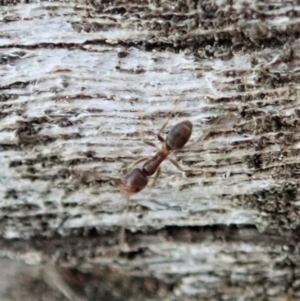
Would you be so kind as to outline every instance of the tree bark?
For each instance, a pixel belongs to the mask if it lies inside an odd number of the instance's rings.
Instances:
[[[69,2],[17,1],[2,1],[0,25],[0,160],[2,171],[0,179],[0,256],[20,261],[19,265],[2,259],[3,272],[12,264],[14,272],[3,275],[2,300],[42,300],[296,300],[300,299],[299,264],[299,114],[299,4],[285,2],[207,1],[78,1]],[[178,122],[187,119],[194,123],[190,146],[171,155],[182,167],[194,172],[182,173],[167,161],[162,163],[162,174],[154,188],[148,187],[130,198],[128,215],[124,214],[127,199],[118,184],[106,177],[122,178],[136,159],[154,156],[155,150],[141,141],[141,128],[146,138],[159,145],[156,134],[169,117],[169,122],[163,136]],[[120,248],[119,232],[125,223],[127,249]],[[31,290],[38,278],[40,289]],[[34,267],[23,266],[21,262],[34,264]],[[20,275],[12,284],[11,275]]]

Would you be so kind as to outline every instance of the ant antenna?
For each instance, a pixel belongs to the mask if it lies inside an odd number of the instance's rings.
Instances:
[[[159,131],[157,135],[157,139],[158,137],[159,141],[164,142],[165,140],[161,135],[161,134],[168,124],[172,116],[172,115],[178,106],[178,105],[181,101],[182,100],[182,96],[181,96],[175,101],[175,105],[173,109],[169,115],[169,116]]]

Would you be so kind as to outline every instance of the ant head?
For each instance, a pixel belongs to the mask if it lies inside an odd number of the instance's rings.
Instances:
[[[171,150],[175,150],[183,148],[183,147],[188,141],[192,133],[193,125],[188,119],[177,124],[171,129],[166,138],[166,146]]]
[[[137,168],[135,168],[127,174],[124,178],[121,183],[121,185],[123,189],[127,195],[132,195],[136,193],[137,193],[143,189],[144,189],[148,182],[148,178],[142,173],[141,169]]]

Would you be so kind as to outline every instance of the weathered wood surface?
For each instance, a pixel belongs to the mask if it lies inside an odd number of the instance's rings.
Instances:
[[[83,1],[58,2],[36,1],[0,6],[0,149],[1,176],[0,181],[0,255],[39,265],[54,264],[62,268],[73,268],[93,276],[94,284],[118,275],[106,285],[122,295],[90,295],[85,299],[135,300],[284,300],[290,296],[300,299],[299,264],[299,113],[299,6],[295,2],[213,1],[160,1],[156,2],[114,1]],[[144,113],[144,127],[147,138],[156,142],[155,134],[171,112],[178,97],[183,97],[169,125],[188,118],[194,123],[193,142],[211,129],[207,138],[172,156],[185,168],[207,170],[191,175],[184,175],[167,162],[163,163],[163,173],[155,189],[147,188],[132,198],[127,224],[128,250],[119,254],[119,230],[124,221],[123,211],[126,201],[119,188],[100,175],[123,176],[126,167],[139,158],[153,155],[155,151],[141,142],[139,110]],[[224,117],[221,126],[214,127],[214,120]],[[63,276],[67,283],[72,282],[65,272]],[[67,299],[72,299],[68,293],[61,293]],[[8,301],[14,298],[5,292]],[[80,295],[89,294],[83,288]],[[127,286],[118,287],[121,281]]]

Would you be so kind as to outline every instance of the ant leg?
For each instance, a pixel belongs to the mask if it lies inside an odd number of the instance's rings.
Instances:
[[[187,173],[191,172],[191,173],[199,171],[203,172],[206,170],[201,169],[197,170],[193,170],[183,169],[178,163],[178,162],[171,158],[167,158],[176,168],[183,172]]]
[[[156,148],[157,150],[158,152],[159,150],[159,149],[157,145],[151,141],[147,140],[148,139],[143,139],[143,142],[146,144]]]
[[[156,172],[155,177],[151,185],[151,187],[152,189],[155,185],[161,173],[161,169],[162,168],[158,167]]]
[[[164,143],[165,141],[165,140],[161,135],[161,134],[166,127],[168,123],[171,118],[173,113],[177,107],[182,98],[180,97],[176,100],[174,109],[171,112],[171,113],[161,128],[157,134],[157,137],[160,142]]]
[[[160,130],[157,134],[157,137],[160,142],[164,143],[165,141],[165,140],[161,135],[162,131],[164,130],[168,123],[170,118],[168,118],[166,122],[165,122]]]
[[[140,130],[140,135],[142,139],[143,143],[144,143],[157,149],[158,150],[159,150],[158,146],[155,143],[144,138],[145,136],[143,128],[143,116],[142,112],[138,111],[138,115],[139,114],[141,119]]]
[[[128,166],[122,169],[123,170],[128,170],[132,168],[134,166],[140,163],[149,159],[151,158],[149,157],[145,158],[141,158],[136,161]]]
[[[167,158],[167,160],[168,160],[178,169],[183,172],[189,171],[184,169],[179,165],[179,163],[178,162],[171,158]]]
[[[92,171],[86,171],[74,169],[71,169],[71,174],[83,181],[83,182],[88,183],[96,181],[100,181],[104,179],[112,180],[113,181],[118,184],[120,184],[121,181],[120,178],[111,177],[111,176]]]

